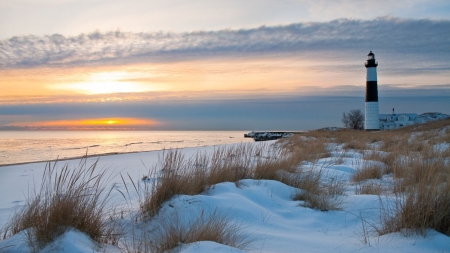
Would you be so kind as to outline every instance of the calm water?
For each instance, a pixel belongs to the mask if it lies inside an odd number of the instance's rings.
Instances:
[[[137,152],[177,148],[193,147],[214,145],[247,142],[252,142],[253,140],[242,136],[247,132],[237,131],[0,131],[0,165],[29,162],[43,161],[50,160],[77,157],[83,156],[87,150],[89,155],[116,153]]]

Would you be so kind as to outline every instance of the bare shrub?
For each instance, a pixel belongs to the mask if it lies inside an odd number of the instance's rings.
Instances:
[[[364,114],[358,109],[354,110],[349,111],[351,112],[345,113],[344,111],[342,118],[342,122],[344,125],[344,127],[357,130],[361,130],[364,129]]]
[[[104,219],[107,212],[107,205],[113,186],[109,190],[105,190],[105,185],[108,180],[105,177],[106,170],[97,172],[95,171],[98,160],[88,168],[86,163],[87,157],[80,160],[79,167],[72,169],[66,163],[61,170],[56,169],[57,161],[51,166],[50,162],[46,166],[42,179],[42,184],[39,191],[34,191],[28,196],[26,205],[22,208],[16,211],[6,227],[4,237],[8,237],[29,228],[30,238],[30,243],[33,248],[40,249],[62,234],[68,229],[72,227],[87,234],[96,241],[114,243],[108,240],[114,238],[115,229],[111,228],[111,223]]]

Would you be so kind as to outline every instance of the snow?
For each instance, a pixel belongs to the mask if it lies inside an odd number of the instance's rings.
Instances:
[[[445,114],[437,112],[428,112],[420,115],[424,120],[424,122],[428,122],[438,120],[450,118],[450,115]]]
[[[395,233],[379,236],[370,230],[370,224],[378,224],[377,219],[380,213],[380,204],[379,197],[375,195],[355,195],[355,186],[350,181],[350,177],[364,165],[362,154],[354,151],[343,152],[336,146],[331,153],[332,157],[320,159],[314,164],[305,162],[301,166],[305,169],[322,171],[325,180],[337,178],[346,184],[342,210],[322,212],[302,206],[303,201],[292,201],[292,196],[301,191],[277,181],[265,180],[242,180],[237,183],[226,182],[218,184],[202,194],[193,196],[179,195],[165,203],[157,216],[149,222],[138,221],[137,225],[131,229],[133,215],[137,212],[136,206],[131,205],[123,199],[118,191],[113,191],[114,205],[130,209],[124,218],[116,218],[124,224],[127,238],[132,237],[132,229],[139,233],[146,229],[152,229],[160,222],[180,217],[186,220],[204,213],[208,215],[217,212],[225,215],[230,221],[235,222],[249,235],[250,245],[245,251],[214,242],[206,241],[180,245],[175,251],[184,253],[199,252],[235,253],[246,252],[411,252],[450,252],[450,237],[429,229],[426,237],[416,235],[406,236],[400,233]],[[26,164],[0,167],[0,226],[4,225],[18,205],[23,205],[30,190],[40,185],[43,171],[45,167],[44,163]],[[132,179],[139,180],[165,151],[150,152],[126,154],[100,157],[98,168],[106,168],[113,177],[108,184],[116,184],[117,189],[124,191],[125,187],[117,173],[129,174]],[[44,253],[59,252],[71,253],[98,252],[121,252],[116,246],[95,243],[86,235],[74,229],[69,229],[66,233],[40,251]],[[0,252],[30,252],[27,242],[25,230],[0,242]],[[181,151],[188,157],[199,152],[211,152],[215,147],[185,148]],[[67,161],[72,166],[78,165],[79,160]],[[88,158],[88,164],[93,163],[96,158]],[[389,182],[389,175],[380,180]],[[66,161],[57,164],[60,168]],[[133,201],[138,197],[131,195]]]
[[[86,252],[87,249],[89,252],[96,253],[110,252],[112,253],[117,252],[121,252],[115,246],[100,245],[93,241],[85,234],[75,230],[69,230],[64,234],[58,238],[57,238],[55,242],[46,246],[45,248],[40,251],[41,253],[64,252],[70,253],[71,252]]]
[[[181,252],[186,253],[208,252],[218,252],[237,253],[241,253],[245,252],[239,249],[224,245],[209,241],[204,241],[202,242],[192,243],[187,245],[183,247]]]
[[[294,135],[294,133],[288,132],[251,132],[247,135],[249,136],[252,135],[254,140],[257,141],[262,141],[273,140],[283,138],[287,138],[293,135]]]

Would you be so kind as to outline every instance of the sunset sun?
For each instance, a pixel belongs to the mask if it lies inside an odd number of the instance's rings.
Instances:
[[[82,79],[81,82],[60,83],[51,85],[49,87],[50,89],[59,90],[65,90],[89,95],[119,93],[135,93],[161,90],[161,88],[158,84],[138,81],[147,78],[141,73],[132,73],[116,71],[110,71],[108,72],[104,72],[90,73],[87,77]]]
[[[131,128],[156,126],[154,125],[160,124],[156,121],[151,119],[133,118],[94,118],[90,119],[85,119],[63,120],[48,121],[32,122],[22,122],[16,125],[23,126],[27,126],[37,128],[42,128],[55,129],[59,128],[80,129],[110,128],[120,128],[124,129]]]

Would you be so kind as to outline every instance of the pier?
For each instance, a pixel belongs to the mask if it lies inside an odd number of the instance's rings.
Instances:
[[[287,138],[295,134],[301,133],[299,132],[292,132],[272,131],[265,131],[257,132],[253,131],[245,135],[244,133],[244,137],[247,138],[253,138],[255,142],[256,141],[263,141],[274,140],[282,138]]]

